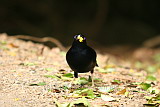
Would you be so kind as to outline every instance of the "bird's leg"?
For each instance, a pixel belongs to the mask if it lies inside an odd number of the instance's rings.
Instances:
[[[78,73],[76,72],[74,72],[74,77],[77,78],[78,78]]]
[[[94,87],[94,81],[93,76],[94,70],[91,70],[91,77],[92,83],[92,87]]]
[[[73,83],[74,81],[77,85],[78,77],[78,73],[76,72],[74,72],[74,78]]]

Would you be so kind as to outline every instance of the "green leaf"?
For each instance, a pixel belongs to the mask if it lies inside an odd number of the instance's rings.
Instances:
[[[83,88],[79,89],[78,89],[73,92],[76,94],[78,94],[84,96],[88,98],[94,99],[96,96],[94,94],[93,89]]]
[[[155,73],[157,71],[157,67],[155,66],[148,66],[147,69],[148,72],[151,73]]]
[[[160,93],[155,96],[143,96],[148,100],[148,104],[160,104]],[[157,105],[156,107],[158,107]]]
[[[159,94],[160,92],[160,90],[155,88],[150,87],[149,89],[148,87],[148,91],[152,94]]]
[[[104,80],[100,78],[94,78],[94,81],[101,82]]]
[[[46,71],[53,71],[55,69],[51,68],[45,68]]]
[[[115,82],[119,84],[120,83],[122,82],[119,80],[113,80],[113,82]]]
[[[144,96],[145,99],[149,100],[153,97],[150,96]]]
[[[156,95],[157,96],[153,98],[156,100],[160,100],[160,93]]]
[[[8,43],[5,41],[0,41],[0,44],[5,45]]]
[[[66,73],[68,74],[63,74],[61,77],[62,80],[69,81],[73,80],[73,74],[71,73]]]
[[[81,98],[80,98],[77,100],[70,103],[67,107],[74,107],[74,105],[81,105],[84,107],[91,107],[91,106],[88,100],[84,97],[83,97]],[[84,105],[82,105],[82,104],[83,104]]]
[[[82,77],[78,79],[78,84],[83,85],[88,83],[88,80],[84,77]]]
[[[61,75],[64,77],[73,78],[73,74],[72,73],[69,73]]]
[[[57,76],[55,75],[44,75],[44,77],[57,79],[61,79]]]
[[[67,86],[63,86],[62,89],[67,90],[69,88]]]
[[[62,104],[58,101],[56,100],[58,99],[53,98],[54,101],[57,107],[74,107],[75,105],[79,106],[77,105],[82,105],[84,107],[91,107],[91,106],[88,100],[84,97],[80,98],[75,101],[68,103],[69,102],[65,103],[62,103]]]
[[[36,84],[31,84],[28,86],[43,86],[47,84],[44,82],[40,82]]]
[[[124,95],[126,96],[124,97],[129,97],[129,91],[126,91]]]
[[[62,80],[69,81],[73,80],[73,74],[69,73],[65,74],[64,73],[61,77]]]
[[[142,82],[139,86],[144,90],[146,90],[151,87],[151,84],[145,83]]]
[[[157,80],[156,77],[152,76],[153,75],[149,75],[145,78],[148,80],[152,81],[156,81]]]
[[[91,89],[84,89],[83,91],[82,89],[81,95],[83,95],[87,94],[86,98],[87,97],[92,99],[96,97],[94,94],[93,90]]]
[[[74,79],[72,78],[61,76],[61,79],[65,81],[72,81]]]
[[[46,83],[44,82],[40,82],[36,85],[41,86],[46,85]]]

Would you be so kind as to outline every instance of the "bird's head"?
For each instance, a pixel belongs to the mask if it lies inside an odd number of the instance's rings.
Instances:
[[[86,39],[83,35],[79,34],[80,35],[76,35],[74,36],[74,40],[75,40],[80,43],[86,43]]]

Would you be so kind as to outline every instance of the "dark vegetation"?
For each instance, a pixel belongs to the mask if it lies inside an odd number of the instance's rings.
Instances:
[[[152,1],[148,0],[130,0],[132,1],[124,0],[120,0],[122,1],[116,0],[84,0],[78,1],[70,0],[72,1],[60,0],[62,1],[54,0],[44,0],[46,1],[41,0],[37,1],[27,0],[14,0],[10,1],[6,0],[2,0],[0,4],[0,24],[1,22],[0,31],[2,33],[7,32],[8,34],[13,35],[21,34],[26,35],[32,35],[38,37],[42,37],[49,36],[54,37],[61,41],[64,45],[70,45],[71,40],[70,38],[74,35],[79,33],[83,34],[92,40],[91,42],[98,43],[104,46],[107,46],[119,44],[126,44],[137,45],[141,44],[145,40],[157,36],[160,32],[159,33],[160,26],[160,22],[159,7],[160,1],[156,0]]]

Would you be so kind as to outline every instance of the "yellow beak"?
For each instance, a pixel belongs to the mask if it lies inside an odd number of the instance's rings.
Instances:
[[[83,36],[82,38],[80,35],[76,38],[80,41],[78,42],[83,42],[84,38],[83,40]]]

